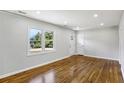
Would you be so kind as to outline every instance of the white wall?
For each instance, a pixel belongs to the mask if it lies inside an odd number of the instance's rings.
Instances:
[[[77,34],[77,39],[78,45],[77,52],[81,50],[82,50],[82,54],[87,55],[106,58],[118,59],[119,53],[119,42],[118,27],[106,27],[108,28],[95,29],[83,31],[79,31]],[[82,43],[84,45],[81,45],[81,41]]]
[[[66,29],[50,24],[32,19],[25,17],[9,13],[1,11],[0,12],[0,75],[6,74],[9,73],[20,70],[34,66],[45,63],[49,61],[55,60],[61,58],[66,57],[70,55],[69,48],[69,41],[70,37],[69,36],[71,32],[75,33],[73,31]],[[47,30],[55,31],[56,33],[56,52],[54,53],[44,54],[32,56],[27,56],[27,46],[28,40],[27,42],[28,30],[28,26],[40,27],[41,28]]]
[[[124,76],[124,13],[123,13],[120,24],[119,29],[119,47],[120,61],[122,70],[123,78]]]

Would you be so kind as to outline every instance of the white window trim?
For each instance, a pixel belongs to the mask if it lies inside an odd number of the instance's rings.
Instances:
[[[28,43],[27,56],[40,55],[41,54],[54,53],[56,52],[56,42],[55,44],[56,40],[56,36],[55,38],[56,34],[55,31],[46,30],[42,29],[39,27],[31,26],[33,27],[28,27],[28,35],[27,33],[28,37],[27,41]],[[42,43],[42,47],[41,45],[42,50],[37,52],[31,52],[30,49],[30,38],[29,34],[31,29],[37,29],[42,31],[42,39],[41,37]],[[52,50],[45,50],[45,32],[53,32],[54,33],[53,36],[54,34],[53,39],[53,46]]]

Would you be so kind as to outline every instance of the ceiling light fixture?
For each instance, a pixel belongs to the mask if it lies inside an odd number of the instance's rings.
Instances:
[[[94,14],[93,17],[96,18],[98,17],[98,14]]]
[[[64,22],[65,27],[68,23],[67,21],[64,21]]]
[[[100,23],[100,26],[103,26],[104,24],[105,23]]]
[[[40,11],[36,11],[36,14],[40,14],[41,12]]]
[[[78,26],[74,29],[76,30],[80,30],[80,27]]]

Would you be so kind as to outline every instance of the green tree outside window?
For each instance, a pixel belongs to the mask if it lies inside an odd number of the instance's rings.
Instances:
[[[45,32],[45,48],[53,48],[53,32]]]

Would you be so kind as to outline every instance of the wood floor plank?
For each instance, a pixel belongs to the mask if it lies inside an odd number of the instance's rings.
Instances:
[[[57,61],[53,63],[39,67],[26,71],[20,73],[7,77],[0,79],[0,82],[3,83],[26,83],[30,82],[30,83],[35,80],[40,80],[39,83],[41,82],[43,83],[47,82],[56,83],[122,83],[124,82],[123,79],[121,71],[121,67],[118,61],[114,60],[110,60],[106,59],[97,58],[86,56],[80,56],[76,55],[65,59]]]

